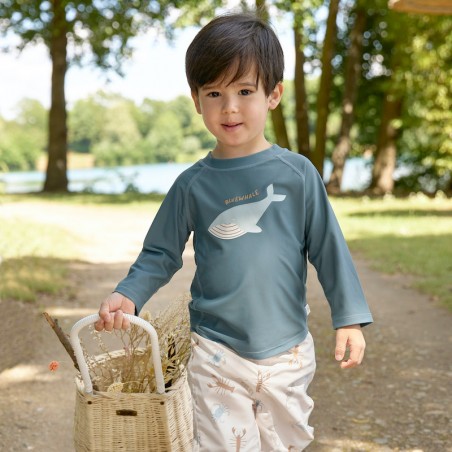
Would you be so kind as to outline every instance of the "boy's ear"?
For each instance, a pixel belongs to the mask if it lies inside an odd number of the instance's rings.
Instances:
[[[202,114],[199,101],[199,97],[198,92],[194,91],[191,91],[191,96],[194,102],[196,110],[198,114]]]
[[[269,110],[273,110],[277,107],[281,100],[282,95],[284,90],[283,83],[279,82],[270,94],[268,100],[269,98]]]

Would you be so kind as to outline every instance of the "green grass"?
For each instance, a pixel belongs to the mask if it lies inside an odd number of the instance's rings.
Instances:
[[[422,195],[403,199],[390,198],[380,199],[358,198],[332,198],[332,203],[351,250],[360,253],[378,271],[411,275],[407,279],[415,287],[452,309],[452,204],[451,199],[428,199]],[[61,289],[67,282],[67,261],[78,258],[72,244],[77,243],[67,232],[54,226],[15,222],[4,220],[0,225],[0,255],[3,259],[0,282],[0,297],[10,297],[23,299],[34,298],[29,293],[50,292]],[[163,198],[161,195],[127,193],[118,195],[74,194],[61,194],[3,195],[0,200],[0,207],[2,202],[51,202],[80,205],[113,206],[120,212],[130,213],[131,209],[148,209],[157,210]],[[14,283],[15,278],[21,282]]]
[[[54,294],[68,287],[68,268],[67,263],[69,259],[77,259],[77,254],[73,244],[78,242],[67,232],[55,226],[2,218],[0,225],[0,254],[1,258],[0,271],[0,299],[12,299],[30,302],[35,301],[40,294]]]
[[[11,299],[32,302],[36,301],[40,294],[56,294],[63,290],[68,288],[68,278],[67,261],[55,258],[28,256],[27,257],[7,259],[2,264],[1,268],[2,274],[0,282],[0,299]]]
[[[0,196],[0,206],[2,202],[28,202],[32,201],[39,202],[43,201],[61,203],[67,204],[116,206],[127,205],[127,207],[144,204],[156,206],[158,208],[164,198],[164,195],[154,193],[144,194],[134,192],[118,194],[116,195],[112,194],[76,193],[42,193],[20,194],[8,194]]]
[[[34,302],[42,294],[55,294],[70,287],[69,276],[69,262],[79,258],[76,248],[80,238],[74,237],[67,231],[54,225],[23,221],[0,217],[0,299],[12,299],[30,302]],[[32,194],[0,195],[0,210],[3,203],[35,202],[43,205],[43,210],[46,203],[58,203],[72,205],[84,205],[98,208],[116,208],[119,212],[130,213],[136,210],[144,209],[156,212],[163,199],[163,195],[155,194],[126,193],[118,195],[107,195],[86,193],[49,194],[37,193]]]
[[[442,199],[429,199],[422,196],[403,199],[388,198],[371,200],[367,198],[357,199],[333,198],[332,203],[351,250],[362,254],[376,270],[392,274],[398,273],[413,276],[407,279],[414,287],[430,295],[434,299],[452,309],[452,200]]]

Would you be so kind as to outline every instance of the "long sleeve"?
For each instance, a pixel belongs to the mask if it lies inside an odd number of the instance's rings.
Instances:
[[[337,220],[329,202],[323,182],[314,166],[308,161],[306,167],[306,191],[305,202],[306,214],[305,237],[309,261],[313,264],[317,271],[318,277],[330,306],[333,324],[334,328],[355,324],[365,325],[373,321],[355,268],[348,248]]]
[[[143,248],[136,261],[131,267],[127,276],[118,285],[115,290],[129,298],[135,303],[138,313],[154,293],[161,287],[168,283],[172,277],[182,266],[182,254],[191,231],[186,205],[186,191],[182,185],[176,181],[165,198],[144,240]]]

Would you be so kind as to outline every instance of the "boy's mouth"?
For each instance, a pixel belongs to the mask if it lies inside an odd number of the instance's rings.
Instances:
[[[224,127],[222,128],[226,128],[224,129],[232,131],[236,129],[243,124],[241,123],[225,123],[221,125]]]

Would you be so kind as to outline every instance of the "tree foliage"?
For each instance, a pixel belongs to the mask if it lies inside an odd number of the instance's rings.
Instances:
[[[48,163],[46,179],[44,187],[44,191],[67,191],[67,141],[66,106],[64,84],[66,72],[69,64],[74,63],[86,64],[89,60],[105,70],[112,69],[120,73],[122,62],[132,54],[131,38],[157,24],[170,35],[173,21],[186,22],[183,13],[190,10],[192,18],[210,17],[221,1],[169,0],[146,0],[118,1],[64,0],[41,1],[37,0],[5,0],[0,3],[0,34],[14,34],[19,37],[18,49],[37,42],[42,42],[47,46],[52,63],[52,75],[51,106],[49,114],[48,153]]]
[[[3,0],[0,4],[0,33],[15,33],[21,39],[16,49],[20,50],[29,44],[44,42],[49,49],[57,26],[64,27],[70,49],[70,64],[81,64],[94,63],[103,69],[113,69],[120,73],[123,61],[132,55],[133,50],[130,39],[152,27],[158,27],[170,37],[173,31],[173,26],[187,25],[199,22],[204,17],[210,17],[213,9],[222,3],[218,1],[210,2],[203,0],[159,0],[105,1],[79,0],[75,2],[70,0],[23,0],[19,1]],[[55,24],[55,16],[60,9],[65,13],[60,24]],[[167,21],[171,13],[172,19]]]
[[[320,0],[259,0],[253,3],[267,6],[272,22],[278,13],[292,24],[299,45],[297,72],[294,76],[295,82],[287,81],[283,98],[285,129],[293,150],[311,154],[319,119],[316,112],[320,97],[329,98],[325,143],[321,146],[329,158],[339,138],[346,136],[348,149],[345,155],[356,156],[382,153],[379,149],[389,143],[391,163],[408,168],[410,173],[396,181],[396,188],[402,186],[412,190],[452,189],[452,17],[405,14],[389,10],[387,0],[340,0],[339,5],[336,40],[331,60],[333,80],[327,93],[319,93],[322,49],[325,34],[328,2]],[[192,160],[215,144],[205,128],[200,116],[195,113],[190,99],[184,96],[167,103],[146,98],[139,106],[120,96],[98,93],[90,98],[78,101],[69,112],[69,145],[72,150],[95,153],[97,164],[125,164],[186,159]],[[70,62],[84,64],[91,60],[102,67],[120,69],[120,62],[130,54],[129,39],[144,28],[158,24],[170,35],[171,29],[166,19],[171,11],[180,11],[173,23],[182,25],[205,20],[221,2],[170,1],[150,2],[95,2],[81,1],[75,4],[68,1],[41,2],[28,0],[17,2],[8,0],[0,3],[0,31],[10,30],[21,37],[21,46],[41,40],[49,45],[53,4],[64,4]],[[0,121],[0,156],[3,168],[30,168],[35,155],[47,146],[42,142],[45,131],[25,118],[37,116],[23,110],[15,121]],[[352,33],[357,9],[365,14],[365,27],[361,30],[359,67],[355,75],[353,94],[347,87],[347,62],[354,37]],[[26,157],[28,146],[18,131],[20,120],[23,127],[41,131],[39,137],[30,141],[33,152]],[[347,98],[355,103],[352,119],[346,117]],[[390,99],[401,101],[396,108],[388,109]],[[133,23],[136,18],[142,19],[143,23]],[[275,135],[269,130],[269,138],[275,139]],[[344,136],[344,120],[348,121]]]
[[[45,151],[46,142],[47,116],[47,111],[38,101],[29,99],[24,99],[18,104],[17,111],[17,118],[13,121],[7,121],[0,118],[0,135],[2,138],[0,141],[0,171],[31,170],[35,169],[37,160],[40,154]]]
[[[366,25],[361,37],[362,49],[361,69],[356,83],[358,91],[353,122],[350,126],[350,155],[357,156],[378,151],[380,143],[391,143],[393,155],[391,165],[401,165],[410,170],[409,176],[400,179],[397,184],[411,190],[421,189],[430,191],[452,188],[451,168],[452,164],[451,104],[452,38],[452,18],[448,16],[409,15],[389,10],[387,0],[342,0],[340,4],[336,50],[331,60],[333,66],[334,76],[332,89],[317,92],[317,107],[322,96],[330,96],[326,142],[321,146],[328,158],[341,131],[337,126],[342,115],[342,124],[347,110],[340,111],[345,89],[347,53],[350,49],[353,16],[357,8],[366,14]],[[325,31],[321,12],[330,2],[322,2],[321,6],[314,0],[273,1],[278,7],[291,12],[303,38],[303,51],[307,58],[304,67],[308,84],[319,78],[319,57]],[[315,107],[309,101],[309,130],[320,127],[319,120],[324,121],[315,114]],[[390,109],[384,107],[385,100],[394,98],[401,102],[400,108]],[[292,111],[285,107],[286,118],[293,117]],[[386,174],[391,180],[391,191],[394,177],[392,170]],[[392,111],[397,117],[387,119],[388,111]],[[300,9],[312,13],[299,14]],[[296,123],[300,131],[299,118]],[[382,137],[389,131],[390,136]]]
[[[417,190],[427,186],[431,192],[439,188],[452,187],[452,61],[452,17],[442,17],[416,16],[414,24],[418,33],[413,33],[409,51],[411,51],[410,68],[399,75],[406,87],[406,103],[402,122],[403,132],[400,140],[401,160],[412,167],[412,174],[399,182],[409,184]]]
[[[440,189],[446,189],[451,172],[450,162],[452,158],[450,125],[452,121],[450,99],[452,60],[452,18],[447,16],[408,15],[389,10],[384,3],[376,3],[377,8],[368,8],[369,26],[364,35],[365,48],[363,66],[363,72],[358,101],[359,120],[356,125],[359,129],[357,140],[366,146],[372,148],[378,143],[377,130],[384,122],[384,100],[391,96],[399,99],[401,103],[400,114],[389,123],[390,130],[397,131],[395,142],[397,153],[394,158],[394,164],[403,165],[410,169],[411,175],[395,182],[397,186],[410,190],[421,190],[434,191]]]

